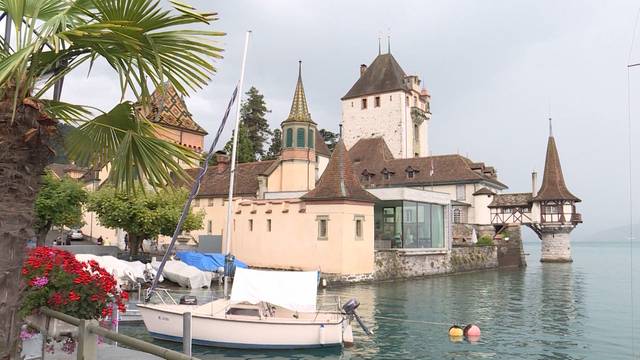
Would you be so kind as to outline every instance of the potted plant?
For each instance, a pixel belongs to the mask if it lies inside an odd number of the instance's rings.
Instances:
[[[94,261],[84,262],[78,261],[73,254],[63,250],[46,247],[36,247],[30,251],[22,269],[22,275],[26,286],[23,303],[19,313],[40,331],[44,331],[46,327],[45,317],[37,311],[43,306],[82,319],[102,319],[110,316],[115,303],[120,311],[125,311],[124,301],[128,300],[128,293],[120,291],[114,277]],[[46,333],[53,337],[68,333],[73,333],[77,331],[75,327],[55,319],[51,319]]]

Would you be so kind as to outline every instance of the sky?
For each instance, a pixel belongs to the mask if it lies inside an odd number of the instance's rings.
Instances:
[[[297,62],[301,59],[304,85],[312,118],[322,127],[337,132],[340,119],[340,99],[358,78],[360,64],[370,64],[378,53],[378,38],[382,37],[383,50],[387,49],[387,36],[391,38],[390,51],[407,73],[418,75],[431,94],[430,151],[434,155],[456,153],[495,167],[500,180],[514,192],[531,191],[531,171],[538,171],[541,183],[550,114],[567,185],[572,192],[584,201],[577,206],[585,221],[574,233],[574,238],[628,223],[630,218],[628,136],[632,138],[631,164],[634,204],[640,204],[640,189],[637,185],[640,166],[640,105],[640,66],[627,71],[627,64],[640,62],[640,29],[636,35],[636,45],[631,49],[635,23],[640,1],[480,1],[468,0],[442,1],[348,1],[240,0],[228,1],[190,0],[197,9],[218,11],[219,19],[208,28],[228,33],[218,41],[224,49],[224,59],[216,61],[217,72],[208,86],[185,100],[195,120],[211,133],[216,131],[232,90],[239,77],[245,30],[252,30],[246,70],[245,90],[254,85],[263,94],[271,113],[267,117],[273,129],[288,115],[297,76]],[[89,76],[77,73],[66,78],[63,100],[109,109],[119,100],[118,80],[108,68],[98,64]],[[627,87],[630,83],[631,133],[628,126]],[[228,128],[224,134],[225,143],[231,132]]]

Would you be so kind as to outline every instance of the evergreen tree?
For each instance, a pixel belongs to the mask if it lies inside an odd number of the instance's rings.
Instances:
[[[271,133],[268,123],[265,117],[265,115],[271,111],[267,109],[264,97],[255,87],[251,87],[247,93],[248,97],[243,103],[241,109],[241,120],[245,126],[250,140],[253,145],[254,159],[262,159],[266,152],[264,145]]]
[[[264,158],[266,160],[272,160],[277,158],[281,151],[282,145],[282,135],[281,130],[277,128],[273,130],[272,135],[270,146],[268,151]]]
[[[242,121],[239,126],[239,134],[237,148],[237,162],[240,163],[251,162],[256,161],[256,154],[254,150],[254,145],[251,140],[246,126]],[[224,149],[230,156],[232,153],[233,135],[230,140],[225,145]]]
[[[331,152],[334,148],[339,139],[339,135],[336,133],[334,133],[329,130],[324,129],[320,129],[319,132]]]

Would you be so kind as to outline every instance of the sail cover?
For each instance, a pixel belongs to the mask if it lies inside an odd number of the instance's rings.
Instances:
[[[294,271],[264,271],[240,268],[236,268],[231,295],[231,302],[236,303],[247,302],[252,304],[256,304],[260,302],[266,302],[292,310],[303,312],[314,312],[316,309],[317,287],[318,274],[317,271],[300,272]]]

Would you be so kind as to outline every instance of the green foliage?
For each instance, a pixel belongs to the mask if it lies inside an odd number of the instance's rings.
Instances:
[[[488,246],[493,245],[493,240],[491,236],[485,234],[479,238],[477,244],[475,245],[482,246]]]
[[[154,187],[161,188],[176,185],[176,179],[184,181],[188,179],[180,163],[194,164],[200,159],[199,155],[177,144],[157,138],[155,125],[138,114],[135,110],[135,105],[130,102],[124,102],[115,106],[110,112],[103,114],[73,130],[66,139],[66,143],[69,155],[81,166],[90,166],[94,164],[110,164],[109,178],[107,180],[117,188],[136,189],[144,190],[144,184],[149,184]]]
[[[251,162],[256,161],[256,156],[251,139],[249,137],[248,130],[242,121],[239,125],[239,135],[237,147],[237,162],[240,163]],[[230,140],[225,145],[224,149],[228,154],[232,155],[232,151],[233,141],[234,137],[232,136]]]
[[[137,249],[135,241],[147,238],[154,238],[159,235],[172,236],[188,196],[187,190],[165,191],[150,193],[128,193],[116,191],[113,187],[105,187],[90,195],[88,210],[96,212],[99,222],[104,226],[110,228],[120,228],[126,231],[130,238],[132,255],[136,255]],[[182,231],[201,230],[204,216],[203,212],[194,213],[190,212],[185,220]]]
[[[225,33],[201,29],[217,19],[217,13],[201,12],[180,1],[170,1],[170,10],[157,0],[10,0],[0,0],[0,12],[6,12],[13,23],[12,43],[5,47],[4,40],[0,39],[0,100],[13,104],[9,111],[15,115],[19,105],[26,103],[39,110],[43,118],[53,118],[67,123],[82,124],[77,131],[82,134],[72,138],[70,146],[75,152],[74,156],[98,166],[110,163],[117,171],[111,173],[110,180],[118,186],[124,186],[127,191],[133,190],[133,184],[147,182],[155,187],[167,186],[170,172],[184,179],[186,172],[177,164],[189,152],[164,140],[157,140],[154,132],[140,118],[139,110],[150,104],[151,87],[159,87],[168,81],[181,95],[206,86],[215,70],[212,59],[221,57],[222,50],[212,41]],[[54,85],[61,78],[86,65],[91,69],[96,61],[104,62],[112,69],[114,77],[119,79],[120,101],[129,93],[141,107],[134,107],[132,103],[119,104],[111,111],[104,114],[88,107],[46,99]],[[94,146],[79,146],[81,137]]]
[[[271,160],[276,159],[279,155],[281,151],[282,147],[282,134],[280,129],[274,129],[272,135],[270,146],[268,151],[263,160]]]
[[[88,196],[81,183],[73,179],[66,177],[61,180],[54,176],[51,172],[47,172],[43,177],[41,189],[36,198],[34,208],[36,219],[34,227],[37,233],[46,236],[52,226],[56,226],[60,227],[65,226],[70,227],[82,224],[82,206],[87,200]],[[43,242],[44,238],[40,239],[39,235],[39,242]]]
[[[243,103],[241,109],[241,121],[247,130],[248,137],[253,145],[254,155],[254,159],[262,159],[265,154],[264,144],[271,134],[265,115],[271,111],[267,109],[264,97],[255,87],[251,87],[247,93],[248,97]]]
[[[331,132],[330,130],[322,129],[320,129],[319,132],[322,137],[327,145],[330,151],[333,151],[334,148],[339,139],[339,134]]]

